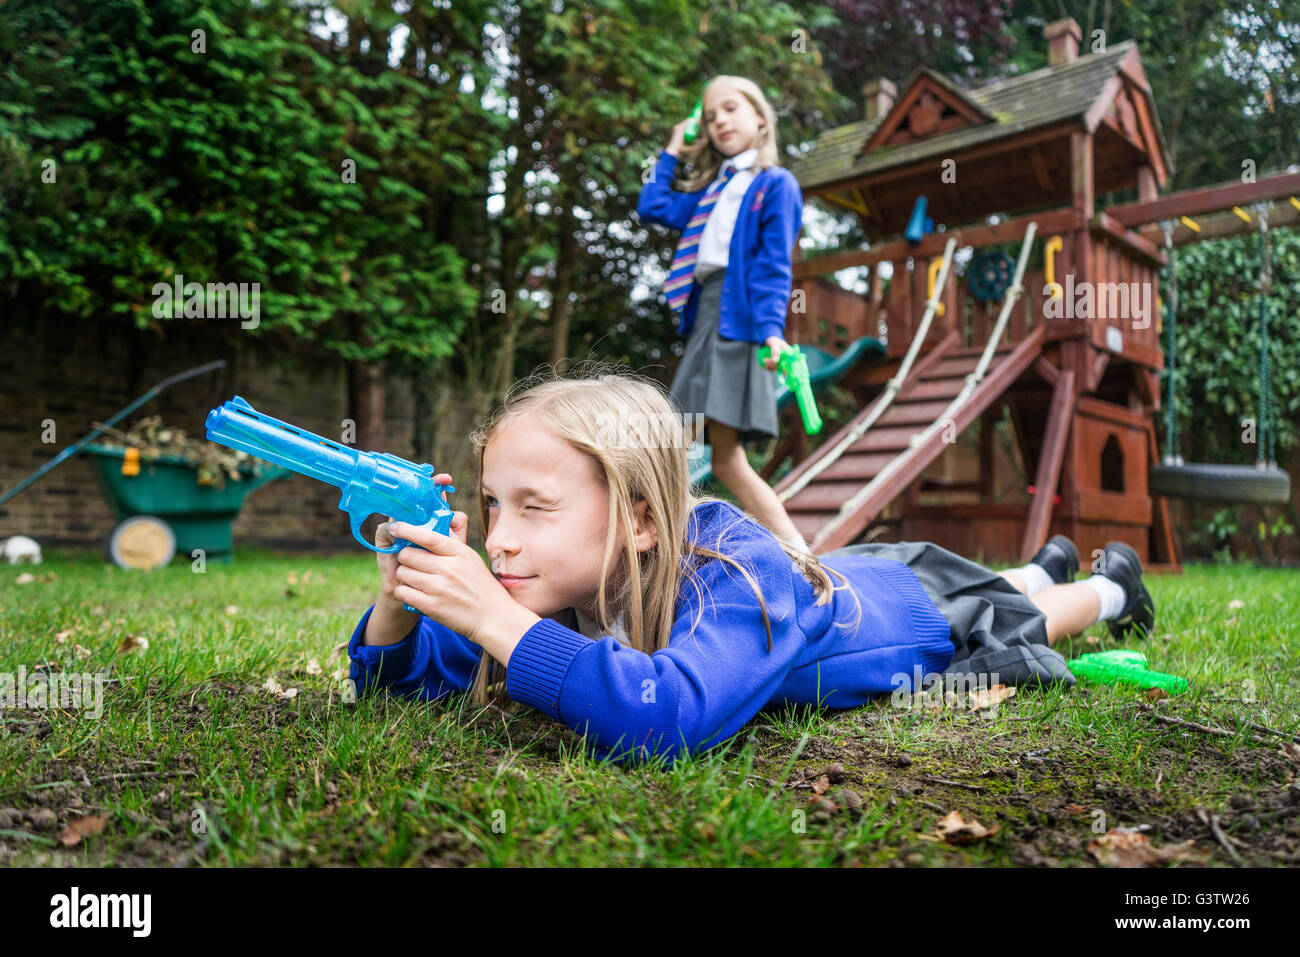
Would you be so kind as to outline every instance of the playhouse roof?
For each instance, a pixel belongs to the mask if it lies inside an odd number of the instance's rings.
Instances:
[[[1129,169],[1099,169],[1097,188],[1117,188],[1119,178],[1133,179],[1138,165],[1151,164],[1160,183],[1166,181],[1171,164],[1135,42],[1117,43],[1106,50],[965,91],[932,68],[915,70],[885,115],[853,122],[822,132],[807,156],[785,162],[808,196],[865,187],[887,179],[897,186],[904,167],[919,167],[933,181],[937,163],[949,157],[957,160],[977,149],[982,156],[997,152],[997,141],[1005,141],[1006,151],[1023,153],[1033,131],[1056,127],[1064,136],[1072,130],[1094,132],[1108,119],[1106,134],[1115,141],[1127,139],[1131,150],[1106,157],[1108,164]],[[1053,158],[1048,151],[1031,157],[1040,179]]]

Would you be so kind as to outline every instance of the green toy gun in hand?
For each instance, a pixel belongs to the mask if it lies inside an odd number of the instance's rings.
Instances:
[[[817,408],[810,383],[810,377],[806,359],[798,346],[789,346],[778,358],[777,370],[781,375],[786,386],[796,397],[806,433],[810,435],[820,433],[823,423]],[[764,365],[770,353],[770,348],[764,344],[758,351],[757,356],[759,363]]]
[[[1184,677],[1148,670],[1146,657],[1141,651],[1118,649],[1110,651],[1086,654],[1067,662],[1068,667],[1076,676],[1107,684],[1116,683],[1135,685],[1140,688],[1160,688],[1171,694],[1179,694],[1187,691],[1188,683]]]
[[[702,94],[693,111],[688,118],[687,125],[683,132],[683,140],[685,144],[690,145],[699,135],[699,131],[700,121],[702,117]]]

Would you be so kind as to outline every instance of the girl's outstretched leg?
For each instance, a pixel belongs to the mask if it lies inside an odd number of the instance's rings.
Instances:
[[[1096,590],[1080,582],[1065,584],[1055,584],[1039,590],[1028,598],[1046,614],[1049,645],[1054,644],[1059,638],[1080,633],[1098,621],[1101,610],[1100,599]]]
[[[749,464],[739,440],[739,434],[736,428],[707,419],[707,427],[712,450],[712,466],[714,474],[739,500],[744,510],[764,523],[778,535],[793,542],[803,540],[776,493]]]

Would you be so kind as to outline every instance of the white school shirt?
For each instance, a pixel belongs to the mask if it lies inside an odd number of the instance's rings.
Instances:
[[[606,634],[600,628],[594,620],[588,617],[582,612],[575,608],[571,608],[576,620],[577,627],[573,629],[593,640],[598,640]],[[620,618],[613,626],[608,633],[622,644],[627,644],[627,637]]]
[[[718,171],[719,178],[729,166],[734,166],[736,171],[719,195],[710,213],[699,243],[694,271],[695,280],[701,281],[709,274],[728,265],[729,259],[729,246],[741,204],[747,190],[755,175],[752,168],[758,156],[758,148],[753,148],[724,160]]]

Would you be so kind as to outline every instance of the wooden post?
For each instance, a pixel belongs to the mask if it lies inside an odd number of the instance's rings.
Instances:
[[[979,448],[979,498],[981,502],[991,502],[996,488],[994,442],[996,424],[1000,421],[1002,405],[1000,401],[993,405],[981,416]]]
[[[1137,169],[1137,183],[1138,199],[1143,202],[1154,200],[1158,194],[1158,188],[1155,173],[1151,166],[1143,165]]]
[[[1071,188],[1073,212],[1087,223],[1094,214],[1095,198],[1094,194],[1093,139],[1091,134],[1077,131],[1071,134]],[[1095,317],[1076,319],[1071,325],[1072,332],[1081,338],[1073,338],[1062,344],[1062,367],[1073,372],[1076,381],[1086,382],[1091,362],[1091,345],[1092,325],[1098,321]],[[1092,258],[1093,240],[1089,229],[1085,227],[1074,231],[1072,263],[1075,284],[1094,281],[1096,272]]]
[[[1067,369],[1059,378],[1053,390],[1042,447],[1035,478],[1035,495],[1030,504],[1028,518],[1021,546],[1021,562],[1028,562],[1046,540],[1051,517],[1052,503],[1060,477],[1067,436],[1073,414],[1074,398],[1074,372]]]

